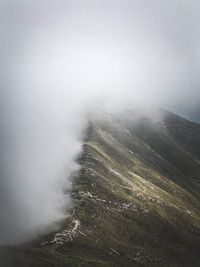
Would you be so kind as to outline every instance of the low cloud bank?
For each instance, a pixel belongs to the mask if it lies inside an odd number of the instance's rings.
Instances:
[[[84,128],[87,127],[88,115],[106,111],[117,112],[137,107],[145,112],[146,107],[164,106],[178,112],[189,112],[200,103],[199,76],[200,58],[199,41],[199,20],[200,6],[198,1],[123,1],[60,1],[28,1],[17,0],[13,1],[1,1],[0,28],[2,39],[0,47],[1,58],[0,69],[1,86],[0,97],[0,120],[1,124],[0,139],[1,152],[0,169],[0,245],[17,244],[34,238],[41,232],[51,230],[55,223],[65,217],[72,201],[66,191],[70,191],[72,182],[70,177],[79,167],[76,161],[81,152]]]

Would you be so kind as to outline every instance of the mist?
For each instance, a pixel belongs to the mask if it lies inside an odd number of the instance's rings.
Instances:
[[[145,113],[151,107],[162,106],[182,114],[189,114],[200,102],[199,78],[200,58],[200,5],[198,1],[159,1],[150,0],[120,1],[116,0],[106,1],[74,1],[48,0],[35,1],[12,0],[0,2],[0,27],[1,37],[0,52],[1,56],[0,71],[0,111],[0,143],[1,149],[0,174],[0,245],[13,245],[28,241],[43,233],[55,229],[60,221],[69,216],[72,205],[70,194],[73,174],[79,171],[77,160],[81,153],[84,134],[89,118],[100,112],[118,112],[137,107]]]

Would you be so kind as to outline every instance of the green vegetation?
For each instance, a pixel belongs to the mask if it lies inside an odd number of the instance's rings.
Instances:
[[[128,112],[118,116],[105,116],[100,120],[92,122],[88,130],[88,137],[84,145],[84,150],[80,160],[82,167],[80,174],[75,178],[72,196],[74,200],[74,206],[71,217],[66,220],[61,227],[60,231],[41,238],[33,243],[22,247],[12,248],[3,248],[0,253],[0,266],[5,267],[39,267],[48,266],[61,267],[88,266],[97,267],[128,266],[200,266],[200,137],[200,125],[185,120],[173,114],[163,111],[163,119],[158,121],[145,118],[138,120],[134,120],[134,113]]]

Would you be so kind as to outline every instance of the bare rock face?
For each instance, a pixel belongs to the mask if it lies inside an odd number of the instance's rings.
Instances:
[[[60,230],[24,246],[12,248],[2,248],[0,255],[0,267],[22,267],[29,266],[33,267],[52,266],[58,267],[91,266],[200,266],[200,137],[200,125],[186,120],[168,112],[163,112],[162,119],[156,120],[145,118],[134,120],[134,113],[129,112],[116,116],[104,116],[96,121],[91,122],[83,149],[83,154],[79,160],[82,168],[79,174],[75,177],[72,195],[74,204],[71,216],[62,223]]]

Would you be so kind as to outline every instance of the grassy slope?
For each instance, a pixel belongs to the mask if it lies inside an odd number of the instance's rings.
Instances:
[[[163,121],[158,122],[147,119],[143,119],[138,122],[133,122],[134,113],[127,113],[117,117],[104,116],[101,120],[96,121],[91,124],[88,138],[84,145],[84,151],[80,161],[82,168],[80,175],[75,179],[73,192],[74,204],[73,216],[63,223],[60,233],[54,233],[26,247],[9,249],[1,252],[2,266],[7,267],[9,257],[15,267],[28,266],[34,267],[47,266],[128,266],[200,266],[200,224],[200,213],[199,209],[200,197],[200,125],[189,122],[168,112]]]

